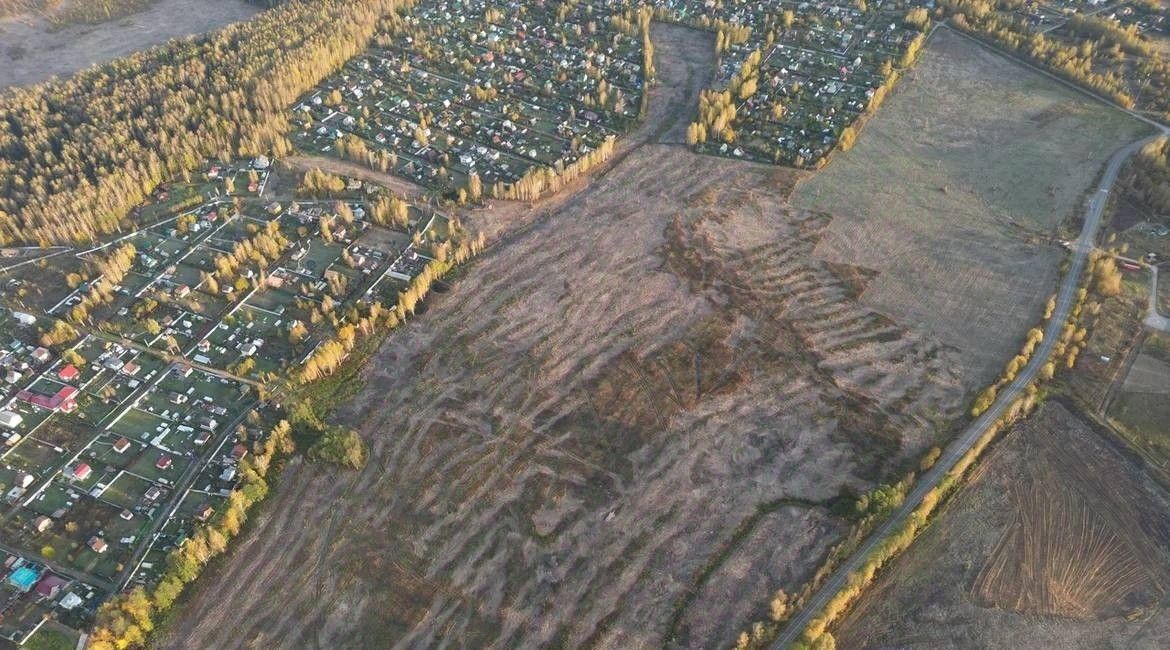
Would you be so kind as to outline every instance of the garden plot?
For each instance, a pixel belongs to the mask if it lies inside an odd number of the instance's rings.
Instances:
[[[116,507],[133,512],[143,501],[145,496],[156,484],[146,479],[127,471],[120,472],[102,492],[98,498],[102,501]]]
[[[141,532],[142,521],[136,517],[128,521],[119,516],[123,508],[111,505],[66,488],[61,494],[47,496],[44,502],[34,501],[29,507],[32,511],[46,514],[56,521],[46,533],[26,543],[35,548],[46,546],[52,549],[51,556],[62,559],[79,570],[109,580],[117,575],[123,562],[127,560],[133,544]],[[42,506],[50,502],[61,507],[49,513]]]
[[[38,440],[32,436],[26,436],[17,446],[6,453],[3,458],[4,464],[13,470],[22,471],[37,477],[43,477],[60,468],[61,464],[66,460],[63,450]]]
[[[289,329],[294,319],[246,304],[230,318],[220,323],[196,348],[195,361],[225,369],[232,368],[239,375],[240,365],[245,359],[253,359],[245,373],[254,377],[277,371],[292,359],[293,351],[288,341]],[[279,291],[270,289],[262,294]],[[271,306],[277,307],[275,301]]]

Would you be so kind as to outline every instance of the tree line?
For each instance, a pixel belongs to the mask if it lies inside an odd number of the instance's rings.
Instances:
[[[1063,28],[1063,33],[1043,34],[1034,31],[1026,19],[1011,13],[1023,6],[1021,0],[940,0],[940,9],[950,17],[952,25],[1023,57],[1128,109],[1140,103],[1142,108],[1156,111],[1165,119],[1170,118],[1170,63],[1133,27],[1125,27],[1115,20],[1096,16],[1073,16]]]

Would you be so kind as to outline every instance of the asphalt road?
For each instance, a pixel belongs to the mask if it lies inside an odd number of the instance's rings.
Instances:
[[[934,488],[1023,392],[1049,358],[1070,314],[1089,255],[1093,248],[1110,192],[1125,161],[1154,137],[1149,137],[1130,144],[1115,153],[1110,159],[1095,192],[1088,201],[1082,231],[1072,248],[1072,260],[1058,293],[1056,308],[1044,331],[1044,338],[1027,365],[999,395],[990,408],[967,427],[945,450],[933,467],[921,476],[900,506],[887,521],[877,528],[849,558],[839,566],[826,582],[789,621],[771,647],[775,650],[788,648],[799,638],[811,620],[822,612],[827,604],[846,584],[850,575],[857,571],[876,548],[901,527],[920,504],[927,492]]]

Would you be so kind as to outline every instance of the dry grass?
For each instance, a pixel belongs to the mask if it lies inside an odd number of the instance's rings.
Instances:
[[[853,151],[835,156],[828,168],[804,180],[793,195],[796,206],[830,212],[835,219],[817,253],[829,259],[880,271],[865,294],[866,303],[902,322],[919,324],[962,353],[961,373],[968,386],[982,386],[994,376],[1038,319],[1045,301],[1054,289],[1062,251],[1051,240],[1061,222],[1080,208],[1080,199],[1113,150],[1135,139],[1143,127],[1120,113],[1105,109],[1056,84],[945,30],[938,31],[917,68],[910,72],[866,129]]]
[[[522,216],[514,209],[474,216],[499,242],[414,324],[393,335],[368,368],[368,386],[343,414],[370,442],[370,464],[353,477],[296,464],[282,479],[265,516],[183,610],[163,646],[351,647],[371,643],[424,648],[452,638],[472,647],[661,647],[673,625],[680,645],[729,646],[752,609],[746,602],[781,588],[795,592],[842,533],[843,524],[820,505],[846,487],[869,488],[936,439],[932,418],[959,414],[961,389],[952,372],[953,352],[855,301],[864,274],[818,261],[811,253],[831,222],[824,216],[791,210],[777,188],[792,181],[783,170],[693,155],[675,144],[660,144],[693,108],[693,93],[711,69],[710,37],[675,28],[656,34],[660,75],[648,124],[632,138],[649,138],[601,176]],[[719,598],[732,589],[741,599]]]
[[[97,25],[78,25],[53,30],[46,20],[38,17],[20,16],[0,19],[0,90],[9,86],[37,83],[53,76],[66,76],[96,63],[103,63],[164,42],[173,38],[206,32],[236,21],[245,20],[259,11],[258,6],[239,0],[159,0],[143,12]],[[10,58],[9,52],[22,52],[18,59]]]
[[[963,647],[1158,648],[1170,643],[1170,617],[1163,603],[1170,580],[1170,496],[1133,463],[1059,403],[1050,403],[998,443],[970,483],[922,537],[882,575],[837,632],[839,647]]]

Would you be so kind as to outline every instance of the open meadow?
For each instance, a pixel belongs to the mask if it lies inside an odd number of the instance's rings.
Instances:
[[[1062,224],[1079,211],[1086,191],[1112,152],[1137,138],[1145,126],[945,29],[938,29],[919,63],[901,82],[849,152],[835,154],[828,167],[800,182],[792,198],[796,207],[826,211],[834,219],[817,250],[818,255],[878,271],[862,300],[898,320],[922,326],[961,353],[960,373],[969,384],[980,387],[993,377],[1040,317],[1044,303],[1054,291],[1063,250],[1058,246]]]
[[[1031,647],[1092,648],[1163,648],[1170,642],[1170,620],[1164,603],[1170,578],[1170,495],[1140,470],[1133,459],[1110,444],[1062,404],[1054,401],[996,443],[969,483],[909,551],[892,563],[847,617],[836,634],[840,648]]]

